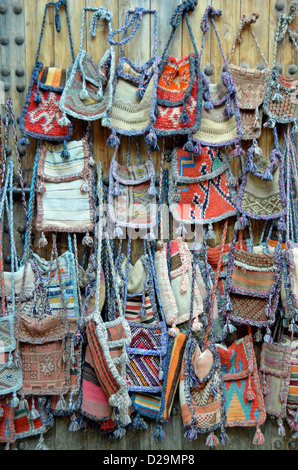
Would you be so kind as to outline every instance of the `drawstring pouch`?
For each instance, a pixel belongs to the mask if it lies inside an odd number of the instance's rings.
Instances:
[[[252,26],[259,18],[258,14],[254,13],[249,16],[243,15],[240,22],[228,63],[230,72],[233,78],[240,110],[241,121],[243,130],[243,140],[254,139],[261,137],[262,126],[263,110],[262,105],[270,74],[270,69]],[[246,68],[231,63],[235,49],[238,43],[242,43],[242,31],[246,25],[253,38],[263,62],[265,68]]]
[[[70,140],[73,130],[73,125],[70,121],[65,124],[62,118],[62,113],[59,107],[59,103],[70,70],[53,67],[49,67],[39,60],[40,51],[49,7],[54,7],[55,11],[55,24],[57,33],[61,33],[60,8],[64,6],[66,14],[68,33],[68,38],[70,43],[72,62],[74,62],[74,55],[69,17],[67,4],[67,0],[59,0],[56,2],[46,2],[35,63],[31,76],[24,107],[22,111],[19,126],[23,136],[20,142],[21,146],[30,144],[29,137],[51,141],[66,141]]]
[[[191,28],[188,13],[194,10],[198,2],[195,0],[186,0],[176,7],[170,22],[172,29],[170,36],[162,55],[159,66],[159,76],[157,88],[157,95],[156,118],[154,125],[154,129],[157,136],[164,136],[183,135],[196,132],[199,129],[200,123],[202,103],[202,76],[198,66],[199,53],[197,49]],[[195,51],[179,59],[172,56],[168,56],[167,52],[174,34],[181,24],[184,16],[185,18],[190,37]]]
[[[92,37],[96,37],[96,27],[98,21],[106,21],[110,34],[112,31],[111,23],[113,15],[106,7],[83,7],[82,14],[79,52],[76,58],[70,74],[67,80],[59,102],[59,107],[63,114],[63,119],[68,122],[67,114],[81,120],[92,121],[100,119],[103,126],[107,126],[111,123],[107,116],[111,109],[113,89],[113,82],[115,70],[115,54],[113,46],[106,50],[101,59],[98,63],[91,58],[83,48],[83,44],[86,12],[93,12],[89,28],[89,32]]]

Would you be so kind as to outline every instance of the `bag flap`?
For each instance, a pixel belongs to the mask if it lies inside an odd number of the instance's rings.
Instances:
[[[270,69],[265,69],[261,70],[242,67],[230,64],[229,69],[234,81],[236,89],[238,102],[241,109],[255,109],[261,105],[263,101],[267,85],[270,75]]]
[[[154,175],[155,177],[155,171],[154,166],[151,160],[147,160],[144,164],[131,166],[125,165],[121,165],[117,162],[115,160],[111,166],[111,172],[115,180],[124,185],[136,185],[151,180]]]
[[[20,315],[19,326],[22,330],[26,330],[31,335],[35,337],[40,336],[44,336],[49,332],[50,336],[54,335],[56,336],[59,332],[61,333],[66,332],[66,325],[63,321],[60,315],[46,315],[42,317],[30,317],[26,315]]]
[[[252,343],[248,336],[240,339],[233,342],[229,347],[219,344],[216,345],[221,360],[222,378],[225,381],[236,380],[240,380],[248,377],[250,373],[256,372],[253,369],[253,355],[254,353]]]
[[[28,297],[32,297],[34,294],[36,281],[34,273],[30,263],[27,264],[25,279],[24,284],[24,291],[22,292],[22,287],[23,279],[25,268],[23,265],[19,270],[14,273],[14,278],[15,294],[18,298],[22,294],[22,297],[28,299]],[[5,295],[11,299],[12,287],[12,272],[3,272],[4,283]]]
[[[269,343],[263,342],[262,346],[260,358],[260,365],[259,369],[261,372],[283,378],[290,376],[291,362],[291,350],[289,346],[284,346],[283,344],[275,343]]]
[[[234,254],[234,266],[237,266],[243,268],[247,271],[275,271],[275,257],[274,253],[263,253],[251,252],[243,250],[236,248]]]
[[[37,81],[40,88],[45,90],[54,91],[58,93],[62,93],[66,83],[68,73],[68,69],[61,69],[54,67],[43,66],[38,76],[38,80]]]
[[[160,356],[166,354],[167,342],[167,329],[163,322],[155,322],[151,324],[143,324],[136,322],[129,322],[129,326],[131,331],[131,342],[126,351],[130,354],[141,355]]]

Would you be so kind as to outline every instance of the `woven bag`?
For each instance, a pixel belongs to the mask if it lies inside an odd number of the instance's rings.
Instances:
[[[286,421],[293,432],[292,438],[297,438],[298,426],[298,400],[297,383],[298,361],[298,357],[297,353],[298,347],[297,335],[291,334],[291,336],[283,335],[281,339],[281,344],[285,347],[289,347],[291,352],[290,367],[290,377],[287,401]]]
[[[37,207],[36,228],[43,233],[38,245],[42,246],[46,243],[44,232],[87,232],[82,244],[89,243],[90,236],[88,232],[94,229],[94,216],[93,185],[94,173],[92,167],[93,161],[89,139],[90,135],[88,130],[82,140],[67,142],[66,150],[69,157],[65,158],[65,149],[62,145],[50,148],[45,142],[41,142],[36,156],[37,162],[37,177],[36,181]]]
[[[125,18],[125,24],[122,28],[113,31],[109,35],[109,42],[113,45],[121,45],[120,54],[115,73],[113,88],[113,98],[112,107],[110,115],[110,127],[112,132],[107,142],[108,145],[115,146],[119,145],[119,138],[116,133],[132,136],[147,134],[145,139],[149,147],[153,150],[158,150],[157,138],[153,128],[155,119],[156,95],[158,76],[157,37],[157,11],[145,9],[140,6],[132,10],[127,10]],[[153,15],[154,19],[154,47],[153,56],[145,63],[140,66],[136,64],[129,58],[124,56],[124,47],[126,43],[132,40],[142,23],[143,18],[145,14]],[[122,32],[122,39],[116,41],[113,37]],[[130,27],[133,27],[131,34],[127,37],[127,32]]]
[[[72,64],[74,61],[74,55],[68,11],[67,0],[59,0],[58,2],[46,2],[35,63],[31,76],[24,107],[21,114],[19,127],[24,136],[20,141],[21,144],[28,145],[28,136],[38,139],[42,139],[52,141],[66,141],[71,138],[73,130],[73,125],[69,121],[66,126],[62,119],[62,113],[59,108],[59,102],[66,83],[68,73],[67,69],[61,69],[54,67],[50,67],[42,63],[39,59],[40,52],[48,9],[51,5],[55,7],[55,22],[56,30],[59,34],[61,30],[60,15],[59,11],[62,5],[65,7],[69,40],[71,49]]]
[[[258,20],[259,15],[255,13],[249,16],[243,15],[240,22],[236,35],[229,60],[229,70],[234,80],[240,111],[241,120],[243,131],[243,140],[258,138],[261,136],[263,112],[262,105],[264,98],[266,88],[269,80],[270,72],[268,63],[263,53],[255,33],[252,28],[252,24]],[[265,68],[261,69],[255,68],[245,68],[231,63],[234,52],[237,44],[242,42],[242,29],[247,25],[256,45],[263,62]]]
[[[269,343],[263,342],[261,351],[259,371],[260,375],[262,389],[264,397],[265,407],[267,414],[277,418],[278,420],[278,435],[285,436],[285,430],[283,425],[283,421],[286,417],[287,399],[288,399],[291,371],[291,351],[290,347],[279,342]]]
[[[117,149],[115,150],[110,167],[109,178],[108,209],[109,222],[114,228],[114,237],[123,238],[124,234],[124,229],[138,229],[143,233],[149,231],[150,236],[153,236],[156,220],[156,200],[155,177],[155,170],[150,151],[148,149],[148,158],[145,163],[141,163],[141,157],[138,147],[138,165],[130,165],[130,145],[129,143],[127,159],[127,165],[120,165],[116,160]]]
[[[278,145],[277,137],[275,133],[275,145],[270,154],[269,160],[264,158],[262,150],[255,140],[248,150],[242,180],[236,200],[236,206],[240,213],[252,218],[262,220],[276,219],[281,217],[285,213],[286,199],[284,182],[285,178],[284,157],[280,151]]]
[[[298,115],[298,102],[297,98],[298,82],[296,78],[289,78],[279,72],[276,66],[276,57],[278,47],[288,32],[290,42],[296,51],[298,51],[298,44],[295,32],[291,30],[290,25],[295,19],[297,7],[294,2],[290,5],[288,14],[280,14],[278,18],[278,24],[275,32],[273,56],[271,68],[271,73],[265,94],[263,107],[268,119],[264,126],[274,128],[276,123],[293,123],[293,131],[297,133]]]
[[[220,40],[215,23],[215,18],[222,16],[222,9],[217,10],[211,6],[207,6],[201,22],[201,28],[203,35],[199,59],[199,66],[201,66],[201,60],[207,33],[210,27],[209,20],[214,29],[217,41],[226,67],[226,71],[222,73],[217,83],[213,84],[209,83],[204,73],[202,74],[203,84],[203,103],[201,121],[199,130],[191,136],[189,141],[185,144],[185,148],[191,152],[195,146],[201,147],[201,145],[214,147],[223,146],[234,144],[235,148],[233,151],[236,156],[244,153],[240,146],[240,142],[243,135],[239,106],[234,81],[229,69],[228,65]]]
[[[207,237],[214,238],[215,236],[212,228],[212,224],[232,216],[236,215],[235,200],[236,194],[234,190],[235,180],[232,174],[229,164],[229,158],[222,150],[209,147],[201,147],[201,154],[191,153],[179,147],[173,149],[171,157],[171,163],[169,177],[169,200],[170,210],[176,225],[181,234],[181,225],[186,227],[193,224],[203,225],[208,224],[209,232]]]
[[[223,390],[225,401],[226,418],[225,427],[236,427],[234,426],[247,427],[256,426],[256,431],[252,443],[256,445],[261,445],[264,441],[264,437],[259,427],[266,421],[266,412],[257,366],[252,337],[250,334],[233,342],[229,347],[220,344],[216,345],[220,357],[223,385]]]
[[[107,115],[110,111],[112,100],[113,86],[112,88],[115,68],[115,54],[113,46],[106,50],[98,64],[87,53],[83,48],[83,44],[86,12],[90,11],[93,12],[89,28],[89,32],[92,37],[96,37],[96,28],[98,20],[106,21],[110,32],[112,32],[111,21],[113,16],[111,12],[104,7],[83,7],[82,14],[80,41],[79,53],[76,58],[70,74],[65,85],[59,104],[59,108],[63,112],[63,116],[69,115],[79,119],[90,121],[101,119],[101,125],[109,125],[109,120],[107,120]]]
[[[13,444],[16,440],[14,421],[15,408],[11,407],[12,394],[7,394],[0,398],[0,408],[2,411],[2,416],[0,420],[0,443],[6,443],[5,450],[9,450],[11,444]]]
[[[192,32],[188,16],[188,12],[193,10],[197,4],[197,1],[191,0],[186,0],[176,7],[170,22],[172,29],[170,36],[161,57],[159,68],[159,78],[157,88],[157,96],[156,119],[154,125],[154,129],[157,136],[165,136],[186,134],[195,132],[199,129],[202,103],[202,80],[198,65],[198,59],[199,55]],[[180,25],[184,15],[190,36],[194,48],[194,52],[179,59],[175,57],[166,55],[175,32]]]
[[[14,423],[16,439],[23,439],[28,437],[40,435],[39,441],[35,450],[46,450],[43,436],[50,428],[54,423],[53,417],[46,409],[46,401],[45,397],[38,397],[36,400],[33,395],[32,397],[27,397],[27,399],[21,400],[20,405],[15,411],[14,418]]]

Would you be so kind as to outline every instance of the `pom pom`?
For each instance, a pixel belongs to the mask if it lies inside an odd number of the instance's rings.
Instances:
[[[91,247],[93,244],[93,240],[91,236],[90,237],[89,232],[87,232],[82,241],[82,244],[87,247]]]
[[[202,330],[203,326],[201,322],[199,322],[197,318],[196,318],[193,323],[192,328],[191,328],[193,332],[198,332]]]
[[[201,155],[202,151],[202,148],[200,143],[197,143],[194,147],[193,152],[195,156]]]
[[[213,109],[214,107],[213,103],[211,102],[213,101],[208,100],[206,101],[205,101],[204,105],[204,109],[208,111]]]
[[[61,127],[68,126],[72,123],[71,122],[67,117],[65,114],[58,120],[58,123]]]
[[[182,124],[185,125],[189,123],[190,119],[190,118],[185,108],[183,108],[183,110],[181,114],[180,119],[179,119]]]
[[[152,129],[148,134],[145,139],[147,146],[153,151],[159,151],[159,148],[157,142],[157,137],[154,131]]]
[[[264,437],[258,425],[256,431],[256,432],[253,439],[252,443],[255,445],[262,445],[264,442]]]
[[[183,149],[185,151],[192,153],[194,150],[194,145],[193,141],[189,138],[187,142],[184,144]]]
[[[118,147],[120,144],[120,140],[118,136],[117,136],[115,132],[112,132],[108,139],[107,140],[107,145],[113,147]]]
[[[81,100],[85,100],[89,98],[89,94],[87,90],[84,88],[80,91],[79,96]]]
[[[101,120],[101,125],[104,127],[110,127],[111,123],[111,119],[110,118],[105,116],[105,118],[104,116]]]
[[[65,159],[69,159],[70,158],[70,154],[67,148],[65,146],[61,153],[61,158]]]
[[[172,327],[168,329],[168,334],[173,337],[174,337],[178,335],[180,331],[179,328],[173,325]]]
[[[190,427],[184,435],[185,438],[190,441],[193,440],[197,439],[197,432],[193,426],[191,427]]]
[[[209,447],[215,447],[219,444],[219,440],[218,439],[215,435],[214,433],[210,433],[206,440],[206,445]]]
[[[29,146],[31,142],[29,138],[24,136],[25,137],[23,137],[19,140],[19,144],[23,146]]]
[[[48,245],[48,242],[44,234],[44,232],[41,233],[41,238],[39,239],[37,243],[37,247],[40,249],[41,248],[43,248]]]
[[[161,423],[158,423],[155,430],[154,434],[154,438],[158,440],[161,440],[165,439],[166,435],[163,429],[163,427]]]

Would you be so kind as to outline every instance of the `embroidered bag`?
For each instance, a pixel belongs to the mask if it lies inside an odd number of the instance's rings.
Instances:
[[[35,63],[31,76],[28,90],[24,107],[21,114],[19,127],[24,136],[20,141],[21,144],[28,145],[28,136],[51,141],[66,141],[71,138],[73,130],[73,125],[69,122],[65,125],[62,119],[62,113],[59,108],[59,103],[61,95],[66,83],[68,72],[66,69],[62,69],[47,66],[39,60],[39,57],[44,30],[47,13],[50,6],[54,6],[55,10],[55,24],[58,34],[61,30],[60,15],[59,11],[62,4],[65,8],[69,40],[71,50],[72,64],[74,61],[74,55],[68,11],[67,0],[59,0],[56,2],[46,2]]]
[[[268,343],[263,342],[261,351],[259,371],[264,398],[266,413],[278,419],[278,435],[285,436],[285,430],[283,425],[283,421],[286,416],[287,398],[288,400],[291,370],[291,351],[290,347],[279,342]]]
[[[109,221],[115,227],[114,236],[121,238],[123,235],[123,228],[132,229],[139,229],[143,231],[149,230],[151,237],[156,223],[156,200],[155,177],[155,170],[150,151],[148,149],[148,160],[142,164],[138,145],[138,165],[130,165],[130,141],[128,141],[127,165],[120,165],[116,160],[117,149],[115,150],[110,167],[109,178],[108,211]]]
[[[37,154],[37,178],[36,182],[37,204],[36,228],[43,233],[38,244],[43,247],[46,243],[44,232],[50,231],[67,232],[87,232],[82,244],[89,243],[90,236],[88,232],[94,229],[94,204],[92,191],[94,175],[92,167],[93,161],[90,145],[90,129],[81,140],[67,143],[66,150],[69,157],[65,158],[65,149],[61,144],[57,147],[50,147],[43,140],[40,144]]]
[[[226,67],[226,71],[222,73],[217,83],[213,84],[209,83],[204,73],[202,74],[203,82],[203,102],[201,121],[199,130],[190,137],[193,142],[187,142],[185,148],[190,151],[196,146],[200,151],[200,145],[211,146],[224,146],[234,144],[236,149],[233,151],[235,155],[241,155],[243,152],[240,146],[240,142],[243,135],[239,106],[234,81],[229,69],[228,65],[220,40],[215,23],[215,17],[219,17],[223,14],[221,9],[216,10],[213,6],[207,6],[201,22],[201,28],[203,35],[199,59],[199,66],[201,66],[202,55],[207,33],[210,27],[209,22],[209,18],[214,28],[215,35]]]
[[[145,9],[141,7],[126,11],[125,25],[121,28],[110,33],[109,38],[110,45],[120,45],[120,55],[116,69],[113,87],[113,98],[112,107],[110,115],[111,122],[110,127],[112,132],[107,142],[109,146],[119,146],[119,139],[117,134],[134,135],[147,134],[145,139],[149,147],[153,150],[158,150],[157,138],[153,128],[155,119],[156,95],[158,77],[157,36],[157,11]],[[141,25],[143,18],[145,14],[154,15],[154,46],[153,55],[147,62],[140,66],[136,64],[129,58],[124,56],[124,47],[128,42],[132,40]],[[113,37],[122,32],[122,40],[116,41]],[[133,27],[131,34],[127,37],[127,32],[130,27]],[[132,15],[131,21],[128,19]]]
[[[279,45],[288,33],[290,41],[297,53],[298,50],[298,44],[295,32],[291,30],[290,26],[291,22],[295,19],[297,7],[293,1],[289,8],[289,14],[279,14],[277,27],[275,32],[273,56],[271,68],[271,73],[264,99],[263,107],[268,119],[264,126],[274,128],[276,123],[293,123],[293,131],[297,133],[298,115],[298,102],[297,98],[298,82],[296,78],[289,78],[284,75],[281,75],[276,66],[276,61],[277,49]]]
[[[252,145],[248,149],[242,180],[236,200],[236,206],[240,213],[255,219],[267,220],[280,218],[285,212],[285,208],[286,200],[284,182],[284,157],[279,149],[276,131],[274,129],[274,135],[275,145],[270,154],[270,160],[264,158],[262,150],[258,145],[257,141],[253,141]]]
[[[163,136],[178,135],[195,132],[199,129],[202,103],[202,82],[201,73],[198,66],[198,59],[199,55],[192,32],[188,16],[188,11],[193,11],[197,4],[196,0],[188,0],[177,6],[172,17],[170,22],[172,29],[170,36],[160,59],[159,72],[159,78],[157,88],[157,96],[156,119],[154,125],[154,129],[157,136]],[[194,52],[179,59],[175,57],[166,55],[173,37],[182,20],[184,15],[194,50]]]
[[[228,62],[229,66],[229,70],[233,78],[236,90],[240,111],[241,120],[243,131],[242,140],[258,138],[261,136],[263,112],[262,105],[264,98],[266,88],[269,80],[270,70],[268,63],[263,53],[255,33],[252,28],[252,24],[258,20],[259,15],[254,13],[250,16],[243,15],[241,19],[237,33],[232,48],[231,54]],[[231,62],[237,43],[242,43],[242,30],[247,24],[252,35],[263,62],[265,68],[261,69],[255,68],[246,68],[232,64]]]
[[[207,237],[214,238],[214,234],[211,224],[232,216],[236,215],[235,200],[236,194],[234,190],[235,180],[232,174],[229,163],[229,158],[224,154],[222,150],[209,147],[202,147],[200,155],[186,151],[179,147],[173,150],[171,157],[171,164],[169,176],[169,198],[170,210],[178,227],[193,224],[208,224],[209,232]]]
[[[224,305],[223,313],[226,317],[225,331],[230,332],[236,331],[234,326],[230,324],[231,319],[238,324],[244,324],[262,327],[267,327],[267,331],[264,337],[264,341],[270,341],[271,334],[270,329],[274,322],[280,294],[281,279],[280,275],[281,265],[281,235],[279,231],[279,240],[280,242],[273,253],[260,253],[236,248],[235,246],[238,230],[239,232],[238,224],[235,224],[234,238],[229,256],[228,269],[226,281],[227,293]]]
[[[66,119],[67,114],[76,118],[89,121],[100,119],[102,125],[109,125],[109,121],[106,116],[110,111],[112,100],[113,87],[112,86],[115,68],[115,54],[113,46],[106,50],[98,64],[87,53],[83,48],[83,43],[86,11],[94,12],[91,19],[89,32],[92,37],[96,37],[96,29],[98,20],[106,20],[110,33],[112,32],[111,21],[113,16],[111,12],[104,7],[83,7],[82,15],[79,51],[64,89],[59,103],[59,107]]]
[[[220,357],[223,385],[223,391],[225,400],[226,418],[225,427],[236,427],[234,426],[247,427],[256,426],[256,431],[252,443],[256,445],[261,445],[264,441],[264,437],[259,427],[266,421],[266,413],[264,401],[259,377],[251,332],[250,334],[240,339],[235,340],[229,347],[222,344],[216,345]]]

